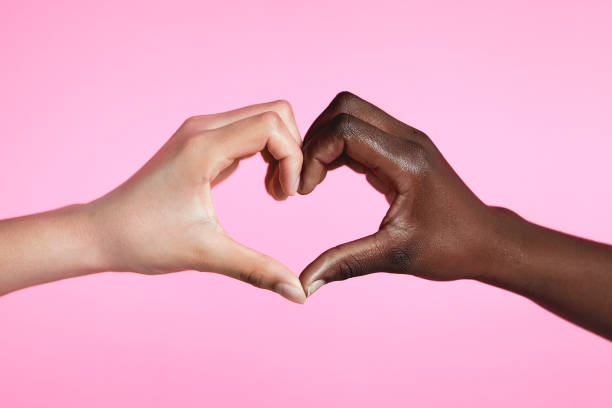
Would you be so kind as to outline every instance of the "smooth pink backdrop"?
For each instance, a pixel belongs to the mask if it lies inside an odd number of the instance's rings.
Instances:
[[[215,112],[282,97],[292,102],[302,133],[338,90],[351,90],[428,133],[465,181],[487,203],[508,206],[533,221],[597,240],[612,242],[612,47],[611,2],[510,1],[386,2],[316,2],[162,2],[4,1],[0,2],[0,219],[94,199],[116,186],[138,169],[189,115]],[[17,407],[378,406],[612,407],[612,346],[603,340],[556,317],[520,296],[473,282],[436,283],[405,276],[378,274],[325,287],[303,306],[294,305],[276,295],[215,274],[189,272],[160,277],[108,273],[30,288],[0,298],[0,407]],[[235,175],[212,192],[222,223],[234,237],[285,262],[297,273],[323,249],[375,230],[386,209],[385,201],[357,175],[338,169],[312,195],[277,204],[264,193],[264,162],[257,156],[243,163]]]

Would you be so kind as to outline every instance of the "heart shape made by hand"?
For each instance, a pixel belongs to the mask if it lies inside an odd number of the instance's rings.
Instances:
[[[344,166],[365,175],[368,183],[385,196],[390,206],[377,231],[362,238],[336,246],[324,252],[308,265],[300,275],[300,280],[308,297],[324,284],[376,272],[407,273],[434,280],[450,280],[471,277],[483,267],[474,262],[475,254],[494,245],[489,238],[490,208],[483,204],[458,177],[429,138],[422,132],[397,120],[370,103],[348,92],[341,92],[313,123],[305,136],[302,148],[303,162],[299,194],[309,194],[324,180],[328,171]],[[270,160],[266,180],[267,190],[273,194],[279,189],[277,181],[278,163]]]

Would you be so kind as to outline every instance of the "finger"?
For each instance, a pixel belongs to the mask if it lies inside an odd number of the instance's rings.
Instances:
[[[297,276],[284,265],[270,257],[238,243],[225,234],[220,234],[215,244],[215,259],[212,266],[214,271],[246,282],[256,287],[273,291],[290,300],[297,303],[304,303],[305,295]],[[207,264],[210,264],[210,260],[206,260]]]
[[[397,190],[407,187],[401,184],[407,177],[398,177],[408,170],[418,171],[421,159],[419,154],[423,154],[419,145],[407,140],[394,136],[359,119],[345,113],[341,113],[311,134],[311,138],[303,145],[304,163],[299,190],[300,194],[308,194],[323,180],[330,164],[339,159],[346,160],[350,159],[364,167],[383,182]]]
[[[225,112],[213,114],[196,116],[190,118],[195,126],[202,130],[211,130],[223,127],[246,118],[259,115],[265,112],[274,112],[278,114],[283,121],[293,139],[301,146],[302,142],[291,105],[284,99],[275,101],[252,105]]]
[[[218,164],[210,169],[214,176],[235,160],[261,151],[266,147],[272,157],[279,162],[279,178],[282,190],[287,195],[292,195],[296,193],[299,182],[303,158],[301,150],[295,140],[291,137],[287,128],[276,112],[265,112],[264,113],[246,118],[219,129],[209,131],[207,136],[209,153],[212,157],[219,156]]]
[[[328,121],[342,113],[350,114],[373,126],[378,128],[390,134],[418,142],[422,142],[429,139],[424,133],[400,121],[373,104],[347,91],[344,91],[339,93],[313,123],[307,133],[304,139],[304,144],[311,138],[311,134]]]
[[[272,173],[271,181],[271,188],[274,193],[275,198],[280,201],[287,199],[287,194],[283,190],[280,179],[280,166],[276,165]]]
[[[265,177],[264,182],[266,190],[270,196],[271,196],[275,199],[278,199],[273,188],[273,178],[275,174],[275,170],[277,166],[272,165],[270,164],[267,168]]]
[[[311,295],[324,284],[335,281],[343,280],[376,272],[392,272],[394,267],[388,263],[391,241],[384,230],[357,240],[339,245],[324,252],[305,268],[299,277],[307,297]]]
[[[262,156],[268,165],[264,182],[266,190],[270,196],[279,201],[285,200],[288,196],[283,191],[280,183],[279,170],[278,163],[265,148],[262,152]]]
[[[265,181],[266,190],[275,200],[280,201],[287,199],[287,196],[283,190],[281,184],[280,185],[279,167],[277,163],[271,163],[268,167],[266,174]]]

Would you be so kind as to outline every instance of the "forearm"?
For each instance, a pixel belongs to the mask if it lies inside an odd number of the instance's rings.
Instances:
[[[102,262],[97,243],[96,229],[91,222],[85,205],[74,205],[43,213],[0,221],[0,295],[33,285],[99,272],[105,269]]]
[[[495,263],[479,280],[523,295],[563,318],[612,340],[612,247],[607,245],[575,237],[535,225],[508,211],[494,210],[499,212],[498,235]]]

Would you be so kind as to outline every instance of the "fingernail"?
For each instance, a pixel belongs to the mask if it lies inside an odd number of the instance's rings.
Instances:
[[[292,285],[285,283],[279,283],[275,285],[274,290],[275,292],[289,300],[300,304],[304,303],[305,299],[304,293],[302,288],[298,288]]]
[[[326,283],[324,280],[316,280],[308,287],[308,291],[307,296],[310,296],[317,290]]]

